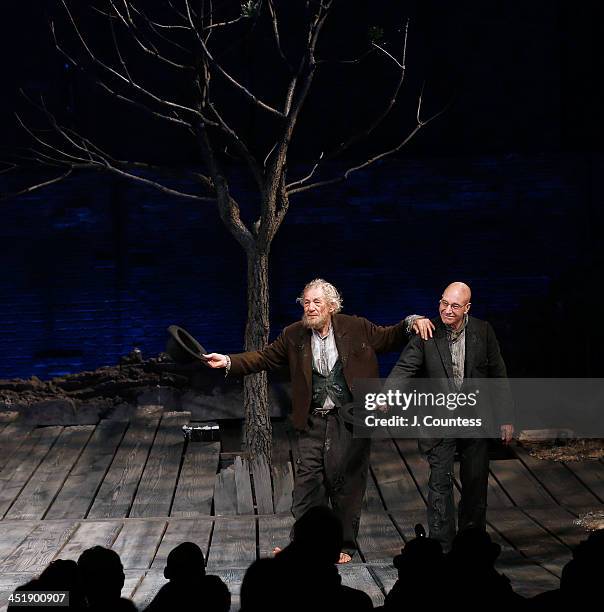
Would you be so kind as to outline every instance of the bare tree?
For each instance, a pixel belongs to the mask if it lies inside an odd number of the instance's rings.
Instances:
[[[326,24],[333,16],[335,0],[289,0],[281,5],[275,0],[224,1],[212,0],[170,0],[151,4],[137,0],[103,0],[85,5],[94,15],[83,16],[82,5],[58,0],[59,17],[49,21],[56,48],[70,66],[80,71],[109,97],[137,109],[183,133],[195,143],[199,156],[199,168],[187,172],[198,187],[188,193],[161,180],[161,169],[144,162],[118,159],[96,140],[59,120],[43,99],[31,101],[45,117],[46,130],[37,130],[19,115],[18,120],[34,142],[27,155],[38,164],[59,169],[57,176],[26,188],[24,193],[67,178],[76,170],[84,168],[99,169],[158,190],[168,195],[200,202],[215,202],[222,220],[247,256],[247,323],[245,333],[245,350],[260,350],[267,344],[269,332],[268,262],[272,242],[287,213],[292,196],[345,180],[352,174],[402,149],[421,128],[438,115],[422,119],[422,93],[418,94],[415,120],[411,128],[390,148],[369,156],[332,176],[323,176],[326,164],[375,131],[392,112],[400,96],[406,72],[408,22],[401,27],[397,51],[390,50],[375,32],[368,34],[366,50],[357,58],[319,58],[318,50]],[[387,62],[392,78],[391,89],[372,119],[330,149],[320,153],[304,175],[290,180],[287,175],[288,155],[316,74],[325,63],[358,65],[370,56]],[[246,377],[244,384],[245,422],[245,447],[253,455],[270,457],[271,437],[266,373]],[[275,63],[275,71],[283,77],[276,79],[269,91],[257,91],[246,81],[245,71],[228,59],[233,43],[261,31],[269,34],[270,45],[265,52]],[[229,156],[244,162],[258,194],[258,210],[253,221],[246,222],[232,191],[227,169]],[[271,140],[265,144],[244,133],[224,102],[224,91],[240,98],[240,107],[259,116]],[[283,18],[293,5],[305,23],[297,23],[296,43],[283,40]],[[161,69],[170,74],[170,83],[180,84],[167,93],[159,78],[145,78]],[[92,21],[101,19],[108,35],[104,45],[99,45],[99,26]]]

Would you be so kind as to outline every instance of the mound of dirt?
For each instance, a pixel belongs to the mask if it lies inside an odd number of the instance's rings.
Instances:
[[[553,440],[527,440],[521,441],[521,445],[526,448],[530,455],[538,459],[569,462],[591,460],[596,461],[604,458],[604,439],[555,439]]]

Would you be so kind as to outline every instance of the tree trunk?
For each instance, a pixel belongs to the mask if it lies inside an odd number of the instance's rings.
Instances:
[[[260,252],[255,249],[247,253],[248,272],[247,277],[247,296],[248,310],[245,337],[245,351],[262,350],[267,345],[269,330],[268,252]],[[249,452],[252,457],[265,456],[270,463],[272,443],[272,436],[270,416],[268,401],[267,378],[266,372],[246,376],[244,380],[244,403],[245,419],[244,442],[245,450]]]

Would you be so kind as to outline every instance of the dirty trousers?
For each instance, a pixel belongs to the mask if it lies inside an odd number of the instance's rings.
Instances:
[[[330,502],[333,510],[342,522],[344,539],[343,552],[353,553],[357,549],[356,542],[360,519],[362,502],[366,487],[370,453],[370,439],[353,439],[352,427],[344,422],[338,413],[325,416],[309,415],[307,431],[296,432],[297,451],[292,509],[295,519],[299,518],[309,509],[318,505],[326,505]]]
[[[430,473],[428,487],[428,520],[430,537],[440,541],[445,552],[449,551],[456,532],[453,490],[453,479],[454,457],[456,449],[460,452],[460,475],[461,493],[458,528],[462,531],[470,527],[486,528],[486,516],[489,460],[488,455],[488,441],[484,439],[444,439],[425,451],[420,442],[420,450],[424,450],[425,456],[430,466]]]

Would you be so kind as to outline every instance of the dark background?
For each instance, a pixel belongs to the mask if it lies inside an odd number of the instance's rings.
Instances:
[[[602,78],[601,12],[587,2],[524,2],[341,2],[322,53],[327,57],[348,58],[366,42],[366,24],[381,26],[392,52],[405,17],[409,15],[408,77],[402,102],[388,125],[346,159],[328,166],[325,175],[333,175],[347,163],[395,142],[412,124],[417,95],[423,82],[425,116],[447,106],[446,112],[424,129],[404,151],[341,184],[295,198],[271,251],[271,338],[300,314],[294,300],[307,280],[321,275],[343,290],[346,312],[360,314],[386,325],[413,311],[435,316],[440,291],[450,280],[465,280],[474,290],[472,313],[489,319],[497,330],[511,374],[526,376],[602,376],[600,306],[602,213]],[[27,196],[1,201],[2,280],[0,377],[52,376],[112,363],[136,345],[148,356],[163,350],[168,324],[179,323],[211,350],[233,352],[241,348],[245,315],[245,259],[242,251],[221,224],[214,206],[178,200],[99,173],[82,173],[74,178]],[[141,114],[108,101],[54,51],[46,20],[57,12],[54,2],[5,2],[1,29],[3,89],[0,118],[4,149],[9,153],[28,141],[13,119],[15,109],[37,126],[42,121],[17,92],[22,87],[34,98],[42,94],[60,117],[121,155],[186,169],[196,162],[194,147],[174,130],[157,129]],[[318,78],[290,164],[290,176],[303,175],[318,152],[371,114],[392,78],[388,62],[370,63],[358,73],[330,66]],[[242,39],[226,58],[251,84],[269,93],[279,91],[279,74],[266,69],[264,52]],[[238,127],[263,151],[270,135],[267,125],[234,96],[224,100]],[[252,216],[255,200],[244,170],[233,162],[229,171],[245,214]],[[27,170],[2,176],[2,190],[9,193],[52,172]],[[93,37],[103,49],[105,31],[94,29]],[[295,11],[291,8],[290,36],[295,41]],[[389,355],[382,362],[385,371],[397,356]]]

